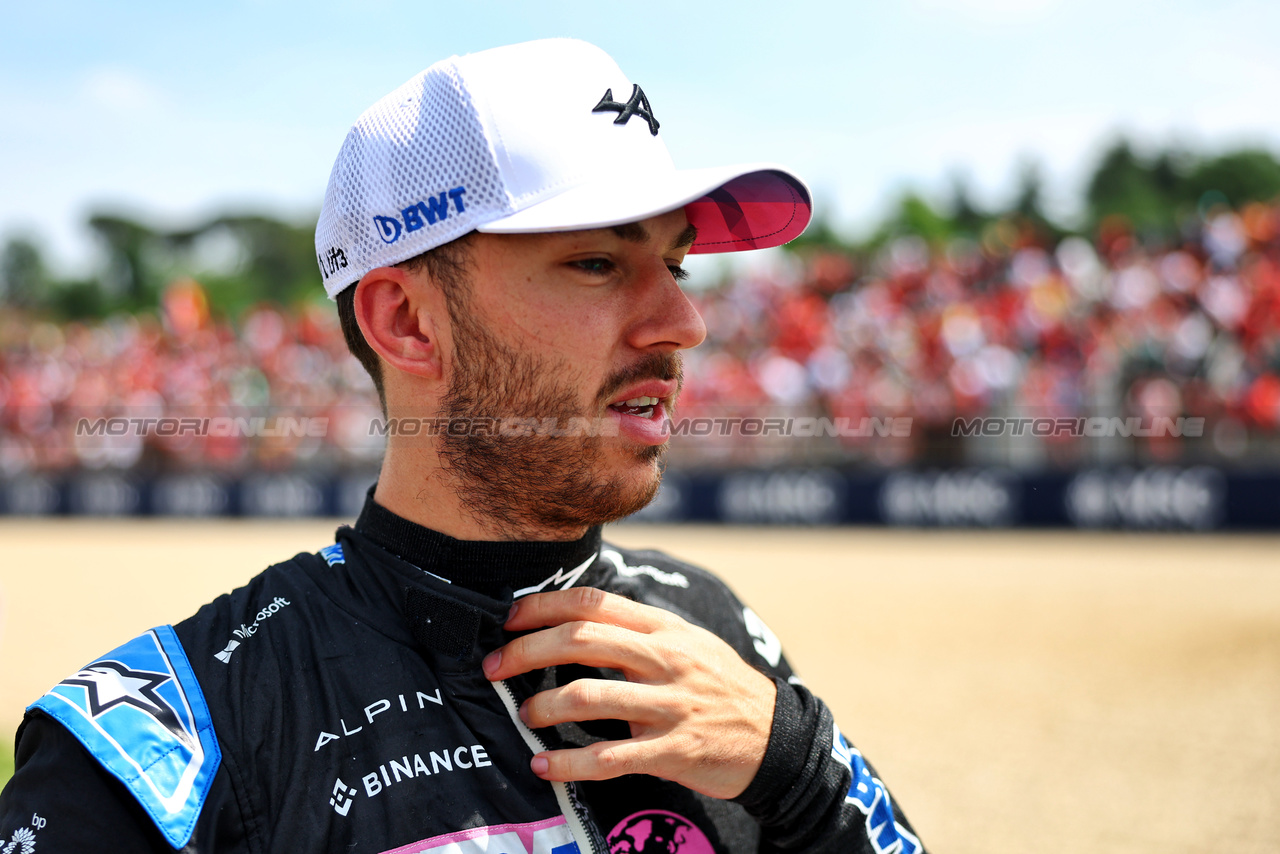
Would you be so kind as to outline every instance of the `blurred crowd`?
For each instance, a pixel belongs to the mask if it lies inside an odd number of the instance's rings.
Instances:
[[[186,280],[173,283],[164,292],[158,314],[116,315],[102,322],[57,325],[9,316],[0,325],[0,474],[81,469],[133,469],[141,472],[287,470],[304,467],[375,466],[382,448],[367,426],[380,413],[371,380],[346,350],[332,305],[313,304],[296,313],[265,305],[247,313],[236,326],[210,318],[206,296],[197,282]]]
[[[783,255],[783,262],[689,292],[708,323],[708,340],[686,356],[686,383],[677,419],[818,418],[843,429],[806,437],[737,429],[673,438],[672,463],[679,466],[795,463],[1081,465],[1110,462],[1250,462],[1275,456],[1280,410],[1280,208],[1255,204],[1237,212],[1221,208],[1196,219],[1175,242],[1152,246],[1118,222],[1105,222],[1094,242],[1073,236],[1053,245],[1029,224],[1003,219],[977,237],[931,246],[918,237],[897,237],[866,258],[821,251]],[[381,440],[369,426],[380,417],[372,384],[346,350],[331,304],[288,311],[261,305],[232,324],[211,316],[200,284],[183,279],[167,287],[156,315],[116,315],[102,322],[55,324],[9,312],[0,322],[0,476],[85,469],[220,471],[369,468],[380,458]],[[1067,435],[982,437],[956,435],[956,418],[1073,416],[1203,418],[1203,435],[1093,439]],[[158,419],[115,432],[102,419]]]
[[[1273,456],[1280,412],[1280,208],[1255,204],[1239,212],[1221,209],[1189,224],[1177,245],[1147,246],[1118,221],[1104,222],[1095,243],[1071,236],[1050,248],[1031,226],[1004,221],[989,227],[979,240],[959,240],[934,248],[915,236],[889,242],[861,271],[845,255],[817,255],[787,274],[731,280],[698,299],[709,329],[707,344],[690,354],[683,414],[820,413],[855,425],[868,418],[911,417],[911,437],[854,436],[843,441],[839,456],[870,459],[884,464],[984,462],[1073,466],[1110,462],[1235,461]],[[1100,417],[1130,419],[1149,429],[1157,418],[1203,418],[1202,437],[1150,436],[1112,443],[1067,435],[958,442],[956,418]],[[707,450],[740,459],[754,451],[747,439]],[[778,459],[802,450],[779,437],[768,452]],[[829,458],[830,446],[809,445],[807,451]]]

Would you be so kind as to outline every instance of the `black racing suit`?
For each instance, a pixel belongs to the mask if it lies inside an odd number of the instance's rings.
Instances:
[[[355,528],[340,528],[336,545],[278,564],[174,626],[154,629],[69,676],[30,708],[18,733],[15,776],[0,795],[0,850],[12,854],[112,851],[275,852],[489,852],[493,854],[700,854],[758,851],[918,852],[921,845],[873,771],[844,740],[825,705],[795,680],[774,634],[713,575],[653,551],[628,551],[602,543],[599,528],[572,543],[461,542],[402,519],[369,500]],[[515,714],[521,700],[540,690],[584,676],[621,677],[575,664],[490,684],[479,667],[483,655],[511,639],[501,627],[514,595],[575,586],[592,585],[670,611],[719,635],[750,663],[774,678],[778,693],[772,732],[762,767],[747,791],[733,801],[717,800],[646,774],[570,785],[539,780],[528,767],[533,752],[630,736],[623,721],[590,722],[529,731]]]

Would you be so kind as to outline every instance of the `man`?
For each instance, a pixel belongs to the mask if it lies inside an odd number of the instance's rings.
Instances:
[[[826,708],[793,678],[776,637],[713,576],[660,554],[629,552],[601,542],[600,525],[641,509],[657,491],[668,418],[682,380],[679,352],[703,340],[703,323],[678,286],[685,254],[777,245],[798,235],[809,219],[809,195],[800,180],[772,166],[677,172],[667,154],[653,107],[604,52],[581,42],[552,39],[439,62],[374,105],[353,126],[334,167],[317,231],[318,258],[352,350],[369,369],[393,425],[380,477],[355,527],[339,529],[337,543],[276,566],[181,623],[153,630],[85,667],[32,705],[18,737],[16,774],[0,800],[1,833],[21,850],[518,852],[920,851],[920,845],[880,781],[840,734]]]

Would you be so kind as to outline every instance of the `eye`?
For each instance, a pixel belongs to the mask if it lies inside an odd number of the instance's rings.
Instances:
[[[617,266],[608,258],[598,257],[600,258],[589,258],[571,262],[571,265],[589,274],[603,276],[613,272]]]
[[[676,281],[683,281],[689,279],[689,274],[687,270],[678,264],[668,265],[668,269]]]

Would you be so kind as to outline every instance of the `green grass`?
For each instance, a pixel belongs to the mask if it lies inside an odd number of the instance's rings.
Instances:
[[[13,773],[14,756],[13,747],[9,738],[0,739],[0,789],[2,789]]]

